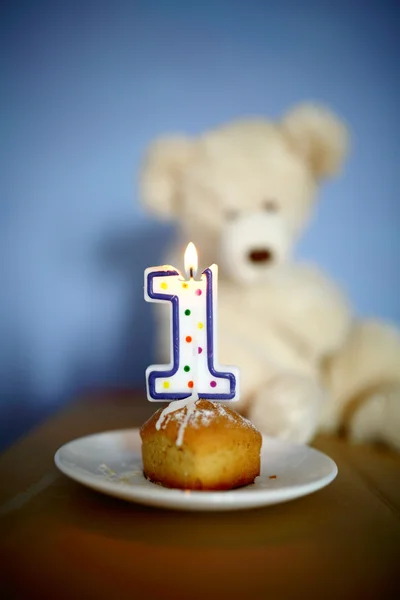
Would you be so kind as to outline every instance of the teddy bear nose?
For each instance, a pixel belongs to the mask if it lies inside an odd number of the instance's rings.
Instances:
[[[268,262],[272,260],[272,252],[268,249],[254,249],[250,251],[248,256],[250,261],[256,263],[263,263]]]

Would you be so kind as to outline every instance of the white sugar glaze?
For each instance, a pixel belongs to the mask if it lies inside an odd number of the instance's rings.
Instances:
[[[213,419],[223,416],[232,422],[235,422],[235,417],[228,411],[226,406],[218,402],[213,402],[209,401],[213,408],[211,409],[205,408],[197,409],[197,404],[200,399],[197,396],[171,402],[162,411],[157,421],[155,426],[157,430],[164,429],[172,418],[179,424],[179,428],[176,443],[177,447],[182,445],[186,428],[189,423],[193,427],[197,428],[206,427],[210,425]],[[242,417],[243,425],[254,428],[250,421]],[[186,411],[180,410],[186,408]]]

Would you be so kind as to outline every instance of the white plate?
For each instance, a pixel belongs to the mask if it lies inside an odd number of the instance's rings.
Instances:
[[[214,511],[221,511],[253,508],[285,502],[314,492],[328,485],[337,475],[337,467],[333,460],[322,453],[310,447],[264,437],[262,450],[261,473],[254,484],[235,490],[217,492],[197,491],[188,491],[164,488],[148,481],[142,474],[141,443],[138,429],[106,432],[85,437],[70,442],[59,449],[55,456],[55,463],[63,473],[78,482],[103,493],[133,502],[170,509],[195,511],[199,510]]]

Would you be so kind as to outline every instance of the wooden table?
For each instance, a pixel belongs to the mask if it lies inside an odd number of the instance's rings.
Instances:
[[[339,475],[330,486],[312,495],[286,504],[235,513],[188,513],[154,509],[113,499],[80,486],[58,472],[53,463],[53,455],[59,446],[75,437],[106,430],[139,426],[154,409],[140,393],[91,394],[75,403],[24,438],[0,457],[1,570],[0,589],[2,598],[79,599],[157,598],[162,599],[225,598],[344,598],[359,599],[400,597],[400,458],[392,452],[365,446],[354,447],[338,439],[322,437],[314,444],[338,463]]]

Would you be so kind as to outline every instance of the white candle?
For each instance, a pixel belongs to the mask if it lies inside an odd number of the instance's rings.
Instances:
[[[158,402],[167,402],[178,400],[203,398],[212,400],[229,401],[239,400],[239,370],[235,367],[220,366],[217,361],[217,291],[218,267],[214,264],[203,271],[200,277],[196,280],[197,264],[197,253],[194,245],[190,243],[185,251],[185,265],[186,277],[182,276],[177,269],[169,265],[147,268],[145,272],[145,301],[171,303],[171,362],[167,365],[150,365],[146,371],[147,400]]]

